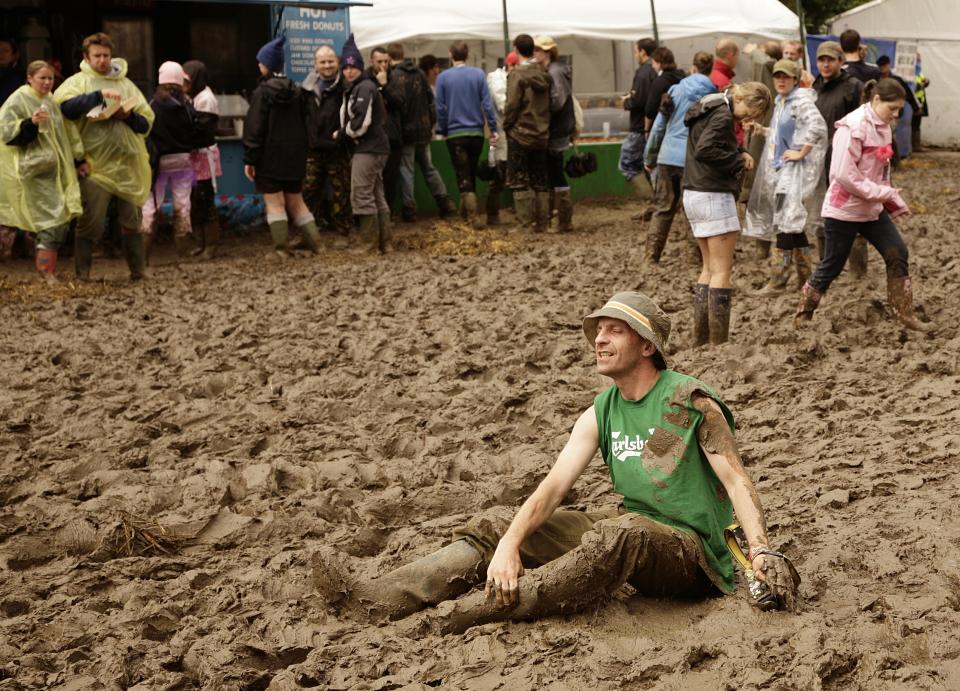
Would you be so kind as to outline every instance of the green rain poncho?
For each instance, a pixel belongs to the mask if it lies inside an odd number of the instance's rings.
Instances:
[[[144,135],[136,134],[121,118],[97,122],[84,116],[75,121],[67,121],[67,127],[78,130],[86,161],[91,165],[90,180],[115,195],[140,207],[145,203],[151,186],[152,176]],[[55,91],[54,98],[58,104],[84,94],[104,89],[113,89],[119,92],[123,101],[135,96],[137,102],[133,111],[147,119],[151,126],[155,115],[143,95],[133,82],[126,78],[128,64],[120,58],[113,58],[109,75],[100,75],[85,61],[81,62],[80,71],[70,77]]]
[[[83,211],[74,160],[82,158],[82,151],[78,137],[69,134],[59,108],[50,95],[43,97],[29,85],[24,85],[12,94],[0,109],[0,224],[35,232],[62,226]],[[24,147],[6,144],[19,135],[22,121],[30,118],[44,103],[49,113],[49,119],[35,140]]]

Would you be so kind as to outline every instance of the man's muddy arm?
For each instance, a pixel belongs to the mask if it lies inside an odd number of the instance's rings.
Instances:
[[[761,501],[754,485],[743,465],[734,435],[718,404],[708,396],[694,396],[693,404],[704,416],[698,428],[698,440],[711,466],[727,492],[751,548],[768,547],[767,529]]]
[[[712,468],[724,486],[733,503],[733,507],[750,544],[753,570],[759,580],[764,581],[780,607],[796,612],[800,600],[797,589],[801,578],[784,554],[769,549],[764,512],[757,492],[742,463],[734,435],[717,403],[708,397],[695,395],[693,405],[705,415],[698,428],[698,439]]]
[[[499,542],[487,570],[487,591],[496,595],[497,601],[503,604],[516,604],[518,580],[523,573],[519,550],[521,544],[547,521],[591,461],[598,447],[599,435],[593,405],[580,416],[575,424],[568,441],[549,473],[522,506]]]

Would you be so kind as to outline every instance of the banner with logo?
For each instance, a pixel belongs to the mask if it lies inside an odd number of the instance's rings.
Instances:
[[[320,46],[331,46],[339,56],[349,35],[349,10],[345,8],[328,10],[299,7],[283,7],[280,26],[280,32],[286,35],[285,52],[285,73],[291,79],[299,83],[314,69],[314,53]]]

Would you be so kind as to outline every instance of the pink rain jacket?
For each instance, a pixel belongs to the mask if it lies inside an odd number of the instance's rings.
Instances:
[[[898,191],[890,185],[890,161],[893,156],[891,128],[879,118],[868,102],[836,122],[828,189],[821,212],[822,217],[853,222],[867,222],[877,220],[884,209],[893,218],[910,212]]]

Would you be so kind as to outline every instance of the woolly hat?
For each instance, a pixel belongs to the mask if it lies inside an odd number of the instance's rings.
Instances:
[[[362,56],[357,46],[352,32],[343,46],[340,57],[341,69],[349,66],[354,67],[360,70],[364,70],[364,62]]]
[[[171,61],[166,61],[159,67],[158,85],[174,85],[182,87],[185,79],[185,73],[182,67],[179,63]]]
[[[265,44],[257,53],[256,58],[259,63],[264,65],[271,73],[282,73],[284,66],[284,53],[285,35],[282,35],[277,38]]]

